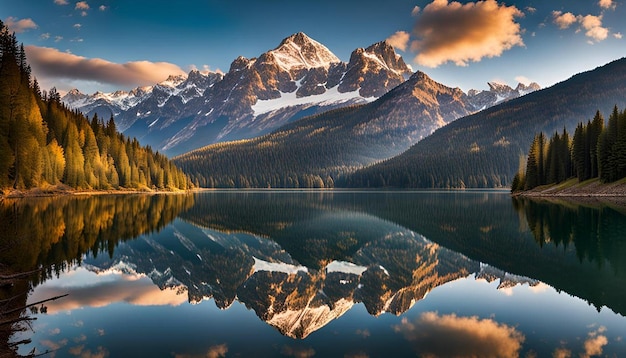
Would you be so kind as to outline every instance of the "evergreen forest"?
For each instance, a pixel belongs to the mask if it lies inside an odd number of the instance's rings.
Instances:
[[[565,128],[561,134],[556,131],[549,140],[543,132],[536,135],[530,147],[524,171],[522,164],[519,172],[515,175],[511,188],[512,192],[532,189],[541,185],[560,183],[575,176],[580,182],[598,177],[604,183],[613,182],[626,177],[626,110],[621,112],[616,105],[609,118],[606,127],[603,115],[598,110],[592,120],[588,121],[587,124],[579,123],[572,138]]]
[[[112,116],[107,122],[95,115],[90,119],[77,111],[68,109],[61,101],[60,95],[55,88],[45,91],[41,90],[36,78],[31,78],[31,69],[27,62],[24,46],[17,43],[16,37],[0,20],[0,191],[11,190],[24,190],[62,185],[81,190],[137,189],[142,190],[165,189],[170,190],[191,188],[191,183],[186,175],[171,163],[167,157],[147,147],[142,147],[137,140],[126,137],[118,132]]]

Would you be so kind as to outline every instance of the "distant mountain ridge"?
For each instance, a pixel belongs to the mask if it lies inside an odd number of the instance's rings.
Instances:
[[[596,112],[609,113],[615,105],[621,108],[626,106],[626,57],[600,67],[574,76],[553,86],[501,104],[469,116],[459,119],[440,129],[399,156],[358,171],[338,184],[342,186],[361,187],[439,187],[462,188],[505,187],[510,185],[519,165],[520,157],[526,154],[535,133],[543,132],[549,137],[557,131],[561,133],[565,127],[572,134],[577,123],[590,121]]]
[[[251,59],[240,57],[234,60],[227,74],[193,71],[186,76],[173,76],[154,86],[140,87],[128,92],[122,91],[85,95],[76,90],[69,91],[62,99],[68,106],[79,110],[90,117],[97,113],[99,117],[108,119],[111,114],[115,117],[117,127],[129,136],[138,138],[142,144],[147,144],[168,155],[175,155],[213,143],[254,137],[268,133],[294,120],[336,108],[371,102],[408,79],[414,72],[387,42],[379,42],[366,48],[359,48],[352,52],[349,62],[343,62],[326,47],[301,32],[284,39],[276,48]],[[467,95],[468,108],[472,111],[483,109],[538,88],[536,83],[527,88],[520,84],[516,89],[503,85],[493,86],[487,91],[470,90]]]

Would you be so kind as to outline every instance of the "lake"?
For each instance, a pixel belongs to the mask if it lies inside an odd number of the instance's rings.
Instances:
[[[50,352],[50,357],[223,357],[227,356],[328,357],[476,356],[509,357],[626,357],[626,208],[606,202],[544,201],[511,198],[506,191],[261,191],[216,191],[171,195],[109,195],[5,200],[0,203],[0,251],[2,264],[17,272],[41,267],[44,271],[30,280],[31,290],[24,304],[66,294],[63,298],[32,307],[22,314],[36,318],[26,331],[14,334],[8,341],[32,340],[19,346],[19,354]]]

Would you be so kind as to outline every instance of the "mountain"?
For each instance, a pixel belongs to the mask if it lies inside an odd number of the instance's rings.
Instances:
[[[314,232],[307,230],[310,218],[290,223],[288,230],[298,230],[303,239],[317,239],[316,235],[326,227],[342,227],[353,232],[354,239],[359,243],[352,256],[333,259],[328,256],[322,257],[323,267],[305,266],[271,238],[253,234],[229,231],[221,232],[179,220],[158,233],[120,244],[116,247],[112,257],[105,255],[87,258],[82,264],[94,273],[121,272],[127,275],[146,275],[161,289],[174,288],[180,293],[186,292],[191,303],[213,298],[218,308],[227,309],[236,300],[255,312],[258,317],[288,337],[303,339],[349,311],[355,304],[363,303],[369,314],[378,316],[386,312],[397,315],[404,313],[435,288],[457,279],[488,270],[490,279],[506,279],[506,285],[513,285],[515,277],[474,261],[429,241],[423,237],[388,222],[366,214],[344,213],[338,216],[326,215],[319,218],[325,225]],[[308,248],[328,247],[341,238],[327,235],[328,240]],[[361,227],[372,228],[385,234],[374,237]],[[521,283],[530,280],[522,277]]]
[[[571,133],[579,122],[588,122],[598,110],[608,116],[615,104],[621,108],[626,106],[626,59],[622,58],[601,67],[574,76],[549,88],[534,92],[457,120],[438,130],[397,157],[358,171],[337,185],[360,187],[374,186],[411,187],[504,187],[509,186],[518,168],[521,156],[526,154],[535,134],[543,131],[548,136],[565,128]]]
[[[489,90],[480,91],[473,89],[468,92],[469,101],[477,112],[508,100],[514,99],[532,92],[542,89],[537,83],[533,82],[529,85],[525,85],[521,83],[518,83],[517,87],[514,89],[507,85],[494,82],[488,82]]]
[[[119,90],[112,93],[97,92],[91,95],[87,95],[74,88],[61,98],[63,102],[71,108],[77,109],[87,116],[92,117],[97,113],[99,117],[107,120],[113,114],[117,128],[122,131],[127,130],[136,120],[156,115],[167,116],[180,110],[176,105],[180,107],[194,98],[201,96],[206,89],[222,79],[222,74],[209,72],[205,74],[193,69],[188,75],[169,76],[166,80],[153,86],[138,87],[128,92]],[[129,115],[132,111],[134,116]]]
[[[398,154],[443,125],[472,112],[466,93],[457,88],[450,88],[436,82],[419,70],[407,80],[374,102],[358,106],[347,107],[304,118],[296,122],[288,124],[267,135],[248,140],[210,145],[174,158],[175,164],[188,173],[199,186],[208,187],[329,187],[340,176],[363,166]]]
[[[249,138],[268,133],[284,124],[305,116],[348,105],[371,102],[403,82],[411,75],[412,71],[387,42],[380,42],[369,47],[354,50],[348,63],[343,62],[324,46],[303,33],[298,33],[284,39],[277,48],[250,59],[239,57],[233,61],[229,70],[225,75],[212,73],[205,77],[196,71],[191,72],[184,82],[182,78],[173,78],[137,93],[123,93],[119,96],[98,93],[88,97],[73,90],[62,99],[70,106],[90,115],[97,112],[99,116],[107,118],[113,112],[119,128],[124,129],[124,134],[138,138],[141,142],[169,155],[176,155],[209,144],[222,141]]]

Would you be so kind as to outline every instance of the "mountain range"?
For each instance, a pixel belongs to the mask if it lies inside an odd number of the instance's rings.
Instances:
[[[626,57],[592,70],[578,74],[553,86],[501,104],[460,119],[438,130],[399,156],[358,171],[339,184],[343,186],[366,187],[447,187],[451,188],[480,187],[508,187],[520,165],[520,157],[526,154],[535,134],[542,132],[549,137],[565,129],[572,134],[578,123],[590,121],[599,110],[607,119],[615,105],[621,108],[626,107]]]
[[[301,32],[284,39],[276,48],[251,59],[240,57],[234,60],[227,74],[193,71],[185,76],[171,76],[166,80],[153,86],[139,87],[128,92],[120,91],[87,95],[75,89],[68,92],[62,99],[69,107],[74,108],[91,117],[95,114],[106,119],[113,115],[117,126],[125,134],[170,156],[180,154],[212,143],[256,137],[268,133],[302,117],[322,113],[331,109],[372,102],[409,79],[413,71],[388,43],[381,42],[353,51],[348,62],[343,62],[326,47]],[[471,90],[466,94],[457,89],[457,97],[462,97],[466,108],[459,116],[475,112],[539,89],[535,82],[527,86],[520,84],[514,89],[506,85],[489,83],[489,90]],[[451,121],[439,121],[439,126]]]
[[[305,240],[318,240],[324,228],[341,226],[352,233],[357,246],[350,256],[332,260],[329,256],[320,257],[321,267],[317,262],[310,267],[296,260],[291,253],[271,238],[240,232],[222,232],[180,220],[164,229],[162,233],[124,243],[116,247],[113,257],[87,258],[83,265],[92,271],[100,273],[114,272],[137,276],[146,275],[161,289],[172,288],[181,293],[186,292],[190,302],[199,302],[211,298],[220,309],[228,309],[236,299],[282,334],[292,338],[303,339],[343,315],[358,303],[363,303],[369,314],[378,316],[386,312],[400,316],[434,289],[451,281],[475,274],[476,279],[500,282],[498,289],[525,284],[536,286],[540,281],[507,273],[494,267],[471,260],[464,256],[433,243],[421,236],[388,222],[366,214],[341,212],[336,215],[324,215],[318,219],[327,225],[307,231],[308,220],[293,223],[288,231],[299,230]],[[326,250],[342,238],[329,235],[317,245]]]

